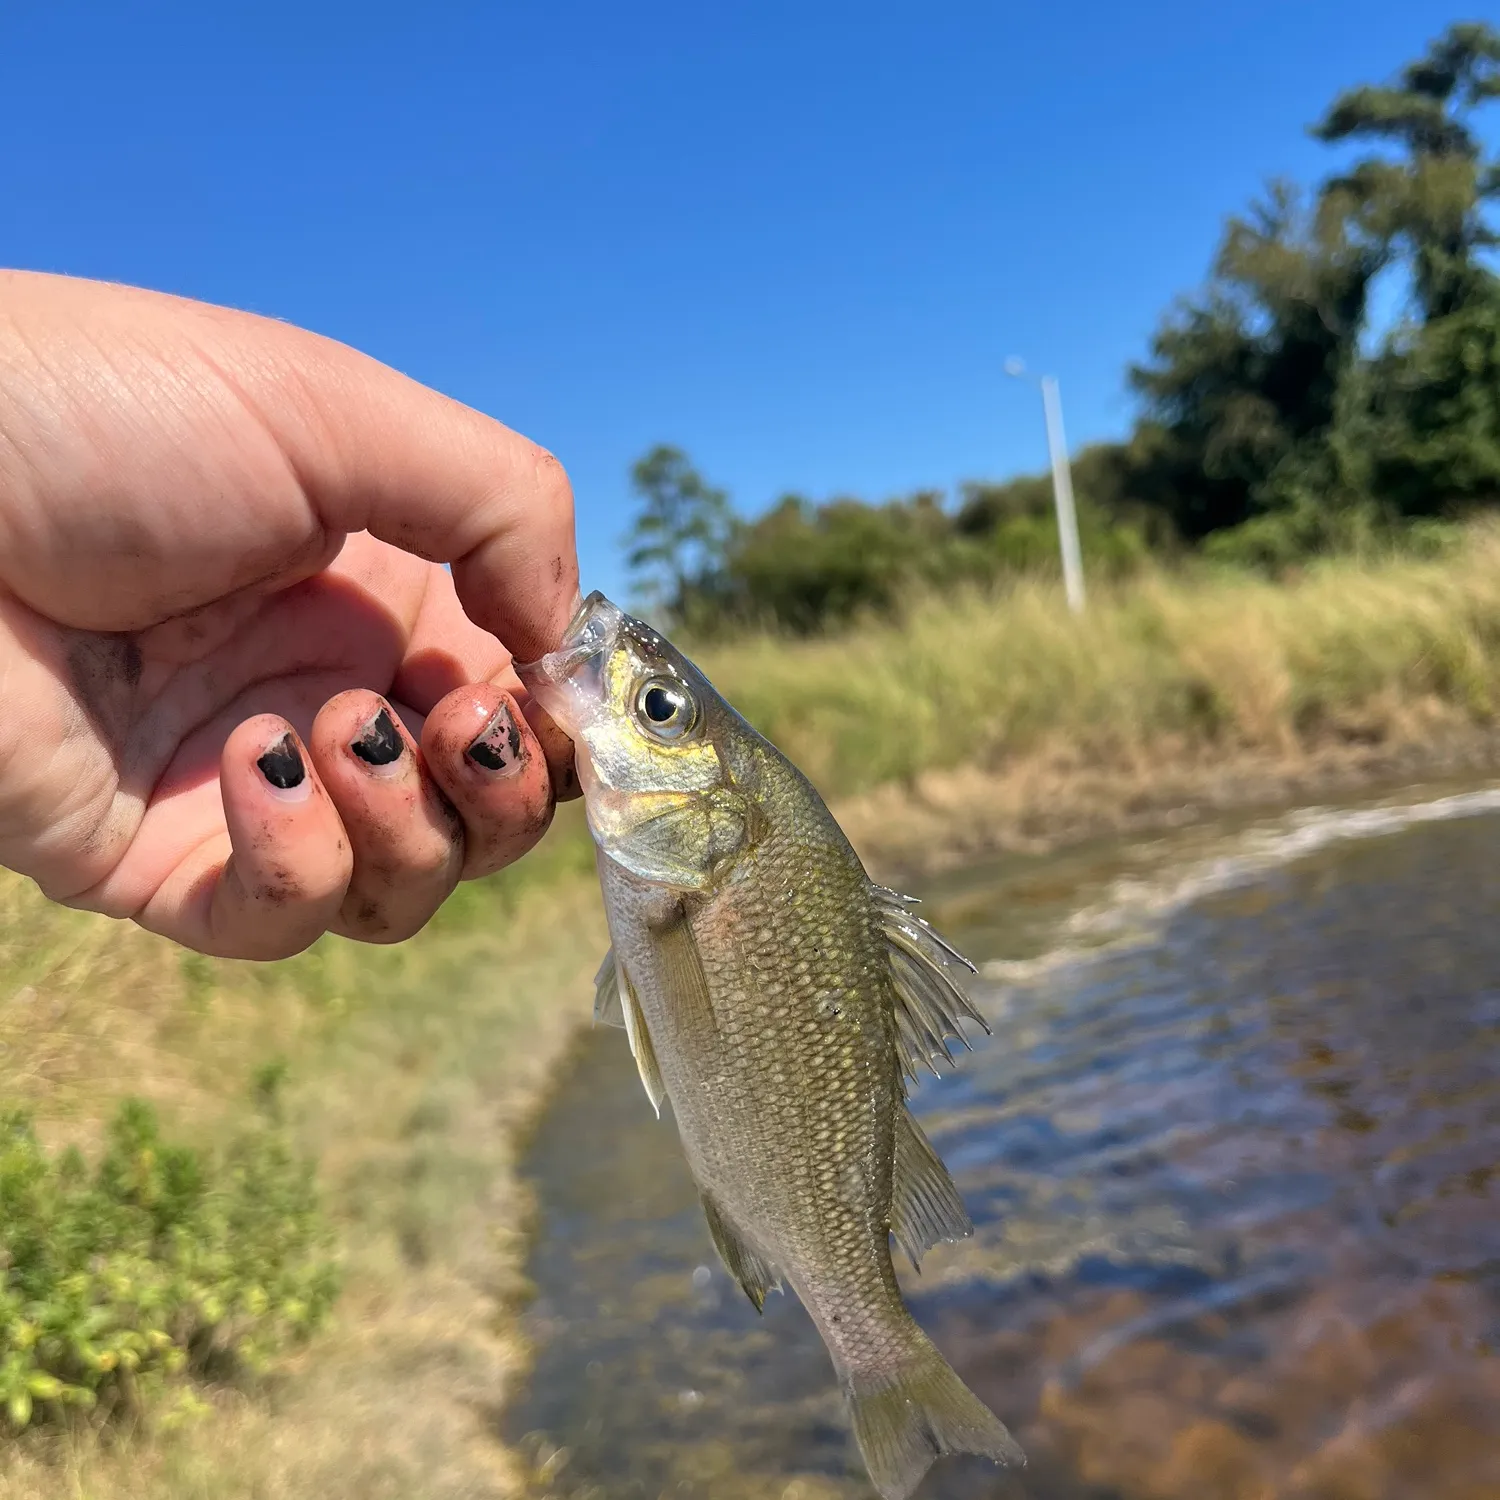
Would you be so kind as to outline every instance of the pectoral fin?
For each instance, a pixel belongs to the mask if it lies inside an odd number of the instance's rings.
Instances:
[[[920,1269],[920,1256],[938,1243],[967,1238],[974,1230],[957,1188],[924,1133],[908,1111],[903,1109],[896,1120],[892,1207],[892,1232],[915,1269]]]
[[[723,1214],[706,1191],[700,1196],[711,1236],[724,1266],[741,1286],[758,1312],[762,1312],[766,1294],[773,1289],[780,1290],[781,1282],[774,1268],[750,1246],[739,1232]]]
[[[887,947],[888,960],[895,991],[898,1050],[904,1074],[915,1084],[920,1065],[937,1075],[936,1058],[954,1061],[949,1038],[969,1047],[962,1026],[971,1021],[988,1034],[990,1028],[969,1000],[955,977],[955,971],[974,972],[974,966],[921,919],[909,911],[914,899],[877,885],[872,893]]]
[[[612,948],[606,952],[595,977],[594,1023],[623,1027],[626,1023],[623,1007],[621,985],[615,958]]]
[[[696,941],[684,907],[679,900],[670,908],[654,916],[651,926],[658,974],[664,997],[670,1005],[676,1029],[685,1036],[712,1036],[717,1029],[713,1003]]]
[[[659,1119],[665,1091],[653,1045],[637,997],[626,972],[611,953],[605,962],[616,975],[616,1003],[620,1017],[646,1093]],[[601,1007],[606,1003],[602,993],[596,993],[596,1018],[600,1015]],[[601,966],[601,979],[604,971]]]

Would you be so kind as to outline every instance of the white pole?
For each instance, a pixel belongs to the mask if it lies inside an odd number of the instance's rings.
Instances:
[[[1077,614],[1084,609],[1085,595],[1080,544],[1069,463],[1064,435],[1058,384],[1054,376],[1041,377],[1042,389],[1066,597],[1070,610]]]

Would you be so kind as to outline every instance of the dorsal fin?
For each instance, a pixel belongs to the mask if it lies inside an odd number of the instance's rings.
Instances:
[[[898,1050],[904,1075],[915,1084],[920,1065],[937,1075],[936,1058],[954,1061],[949,1038],[969,1047],[963,1026],[971,1021],[988,1034],[990,1029],[980,1012],[972,1005],[955,976],[955,971],[976,972],[973,964],[909,909],[916,900],[879,885],[871,889],[885,941],[895,991]]]

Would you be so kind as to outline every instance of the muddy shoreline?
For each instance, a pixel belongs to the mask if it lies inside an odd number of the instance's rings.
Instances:
[[[1282,754],[1232,749],[1215,752],[1164,745],[1152,759],[1113,765],[1078,763],[1063,753],[1033,755],[993,769],[967,767],[924,773],[913,781],[834,801],[833,811],[873,875],[882,881],[913,883],[998,854],[1033,856],[1060,852],[1099,837],[1156,834],[1227,814],[1275,814],[1318,802],[1387,795],[1414,785],[1438,785],[1500,775],[1500,729],[1450,728],[1438,736],[1376,743],[1339,742],[1296,748]]]

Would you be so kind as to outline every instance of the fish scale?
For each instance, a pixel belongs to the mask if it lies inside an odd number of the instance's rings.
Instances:
[[[911,1255],[973,1231],[954,1185],[907,1110],[905,1080],[946,1055],[966,1020],[984,1025],[952,975],[965,961],[910,911],[911,901],[873,884],[821,798],[802,774],[719,697],[700,671],[656,632],[596,595],[584,603],[559,651],[518,669],[529,690],[574,741],[613,946],[599,972],[596,1014],[624,1026],[652,1105],[669,1101],[719,1255],[758,1309],[771,1287],[789,1283],[812,1317],[834,1361],[869,1475],[884,1500],[905,1500],[937,1456],[959,1451],[1025,1462],[1003,1424],[968,1390],[904,1307],[891,1259],[892,1234]]]

